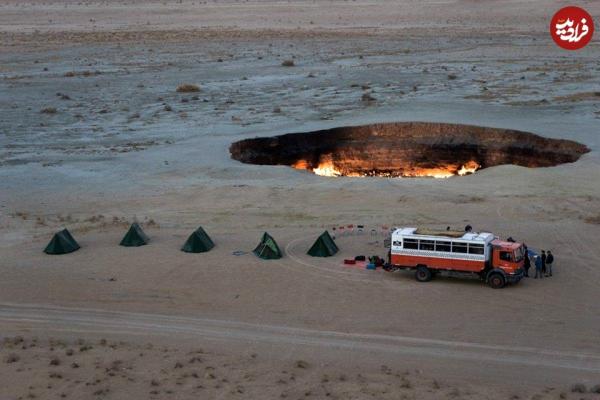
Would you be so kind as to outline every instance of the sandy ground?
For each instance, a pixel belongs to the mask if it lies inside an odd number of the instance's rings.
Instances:
[[[89,2],[50,0],[0,3],[0,336],[0,398],[241,398],[480,398],[592,399],[600,394],[572,392],[575,383],[600,385],[600,293],[598,289],[600,249],[600,168],[598,129],[600,113],[600,72],[598,40],[576,54],[560,51],[547,35],[547,21],[563,1],[478,1],[154,2],[128,1]],[[228,158],[229,143],[244,138],[374,122],[411,120],[452,122],[526,130],[546,137],[575,139],[593,150],[576,163],[541,170],[502,166],[447,180],[326,178],[285,167],[245,166]],[[342,266],[343,259],[358,254],[385,254],[381,226],[462,227],[467,224],[505,237],[510,236],[556,253],[555,276],[494,291],[475,281],[442,279],[419,285],[409,273],[392,274]],[[341,252],[330,259],[313,259],[304,253],[324,228],[363,223],[368,231],[336,238]],[[67,226],[83,246],[76,254],[52,257],[41,252],[55,230]],[[217,245],[207,254],[191,255],[178,251],[188,234],[202,224]],[[250,253],[265,229],[275,236],[286,255],[279,261],[260,261]],[[134,249],[116,246],[129,223],[138,219],[151,237],[151,245]],[[174,90],[184,82],[201,86],[199,93],[181,94]],[[580,4],[600,17],[600,3],[589,1]],[[285,59],[294,59],[295,67],[281,67]],[[190,362],[200,347],[202,362]],[[377,101],[360,101],[366,91]]]

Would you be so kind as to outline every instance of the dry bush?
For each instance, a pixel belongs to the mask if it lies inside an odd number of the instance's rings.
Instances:
[[[598,215],[586,217],[584,219],[585,222],[591,224],[600,225],[600,214],[598,214]]]
[[[198,92],[200,91],[200,87],[196,85],[192,84],[182,84],[177,87],[176,91],[180,93],[185,93]]]
[[[585,385],[581,383],[576,383],[578,384],[573,384],[571,387],[571,392],[576,393],[586,393],[587,389]]]
[[[6,357],[6,363],[14,363],[19,361],[20,359],[20,357],[16,354],[11,354]]]
[[[43,108],[40,112],[43,114],[55,114],[57,113],[57,109],[54,107],[45,107],[47,108]]]
[[[93,349],[93,346],[89,345],[82,345],[79,349],[80,352],[85,352]]]
[[[295,62],[293,60],[289,59],[288,60],[284,60],[281,65],[284,67],[293,67],[295,66]]]
[[[361,98],[362,101],[365,102],[372,102],[376,100],[372,95],[368,93],[364,93]]]
[[[92,76],[99,75],[102,73],[99,71],[92,71],[86,70],[81,72],[69,71],[64,74],[64,77],[69,77],[82,76],[87,77]]]

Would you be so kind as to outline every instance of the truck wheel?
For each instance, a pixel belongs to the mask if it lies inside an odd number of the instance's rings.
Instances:
[[[488,279],[488,284],[491,288],[495,289],[499,289],[504,287],[506,282],[505,283],[505,279],[501,274],[497,273],[493,273]]]
[[[415,277],[417,281],[422,282],[427,282],[431,280],[432,278],[432,273],[427,267],[423,266],[419,266],[416,270]]]

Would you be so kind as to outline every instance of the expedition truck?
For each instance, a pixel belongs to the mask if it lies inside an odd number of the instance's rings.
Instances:
[[[476,277],[487,283],[491,288],[501,288],[510,283],[518,283],[524,275],[524,246],[520,243],[501,241],[491,233],[444,231],[439,232],[420,230],[416,228],[400,228],[394,230],[391,235],[389,258],[388,262],[384,267],[387,271],[408,270],[414,270],[416,280],[420,282],[426,282],[432,279],[436,274],[459,277]]]

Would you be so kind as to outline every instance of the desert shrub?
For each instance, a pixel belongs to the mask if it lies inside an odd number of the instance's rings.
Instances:
[[[20,359],[20,357],[16,354],[9,354],[6,358],[6,363],[14,363],[19,361]]]
[[[185,93],[198,92],[200,91],[200,87],[196,85],[192,84],[182,84],[177,87],[176,91],[180,93]]]
[[[43,108],[40,112],[44,114],[55,114],[57,113],[57,109],[54,107],[46,107],[48,108]]]
[[[587,389],[585,385],[581,383],[578,383],[571,386],[571,392],[576,393],[584,393],[588,390]]]

